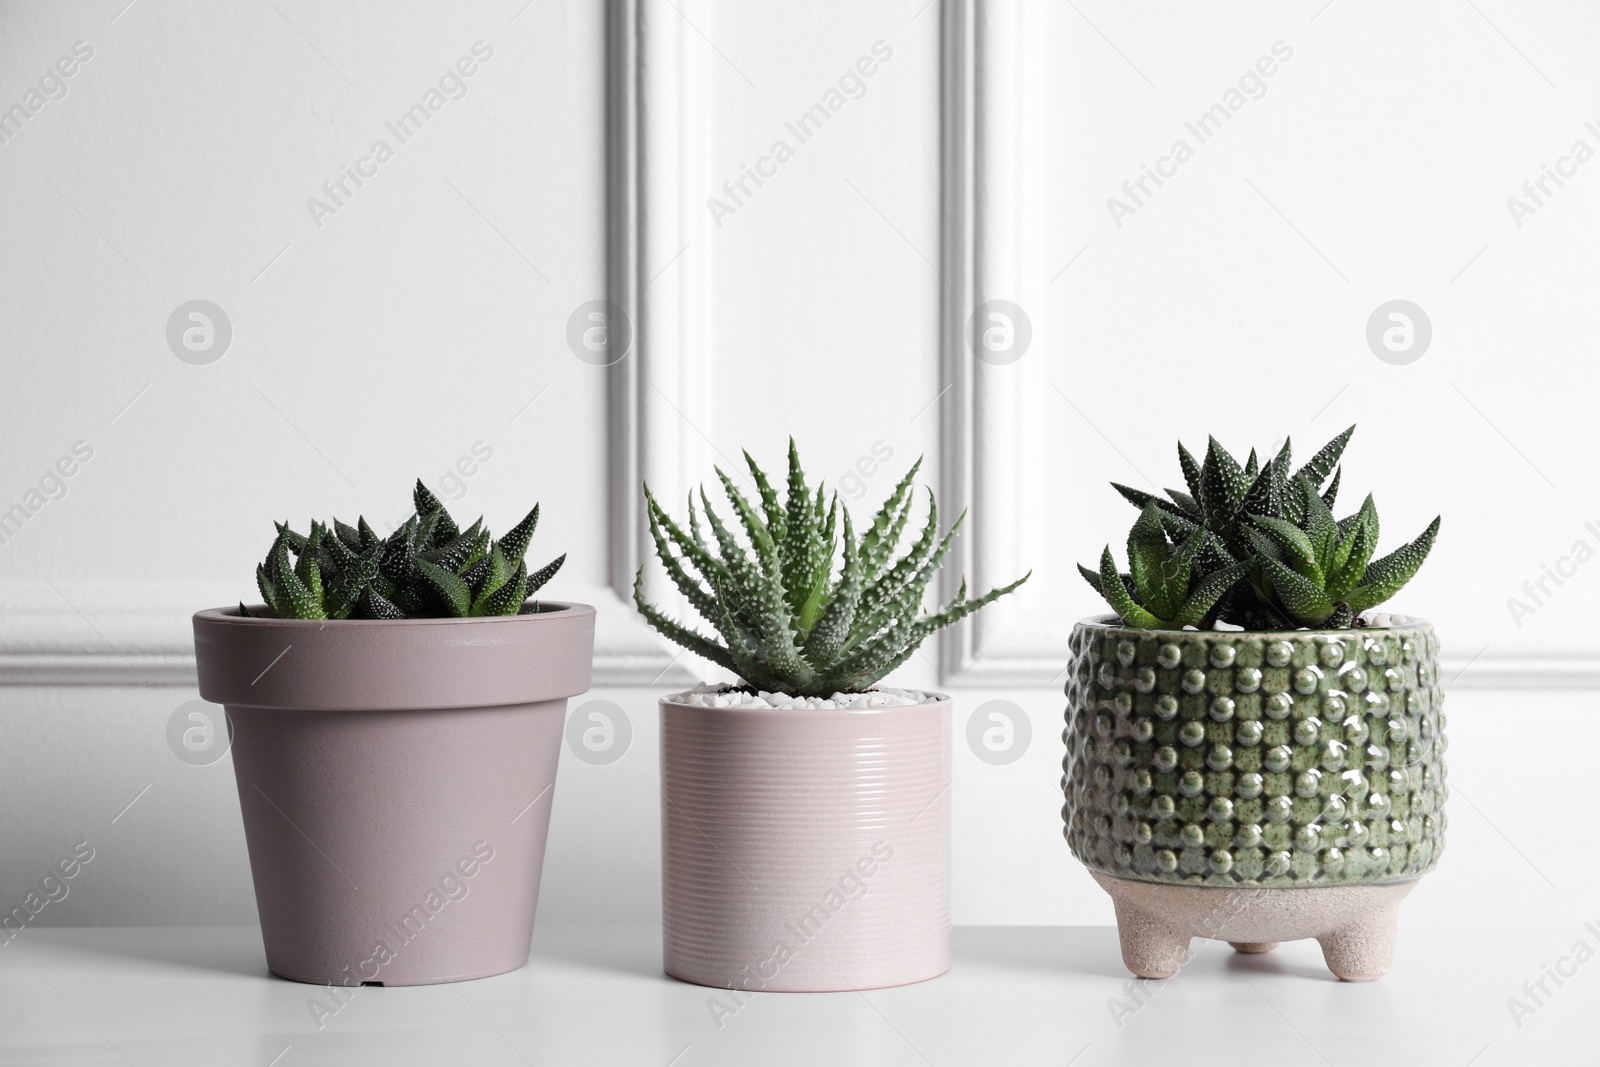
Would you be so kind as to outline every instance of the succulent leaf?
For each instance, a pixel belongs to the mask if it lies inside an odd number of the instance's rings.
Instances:
[[[1335,552],[1335,569],[1329,572],[1327,582],[1328,593],[1336,600],[1340,600],[1360,583],[1376,545],[1378,521],[1373,499],[1369,494],[1347,539],[1348,551],[1343,544]]]
[[[1335,469],[1333,477],[1328,486],[1321,495],[1326,507],[1331,510],[1334,506],[1336,501],[1342,475],[1342,466]]]
[[[1080,573],[1097,594],[1104,596],[1102,589],[1101,579],[1098,572],[1089,569],[1078,563],[1077,568]],[[1123,573],[1119,577],[1127,594],[1137,602],[1137,598],[1134,593],[1131,574]]]
[[[1338,542],[1338,527],[1327,504],[1307,477],[1303,475],[1297,475],[1295,487],[1300,496],[1302,507],[1302,524],[1320,570],[1326,573],[1332,560],[1333,552]]]
[[[1142,629],[1163,629],[1163,620],[1135,602],[1123,585],[1117,570],[1109,545],[1104,549],[1100,564],[1100,579],[1102,593],[1121,619],[1129,626]]]
[[[1244,496],[1237,511],[1246,515],[1257,514],[1277,515],[1283,511],[1283,492],[1290,452],[1290,443],[1286,440],[1282,450],[1259,471]]]
[[[497,589],[469,607],[469,612],[476,615],[495,616],[514,615],[518,613],[525,598],[528,576],[525,562],[519,560],[515,571],[511,577]]]
[[[760,641],[765,658],[774,670],[802,677],[809,672],[795,642],[781,581],[772,583],[757,564],[752,563],[744,549],[721,520],[702,488],[701,501],[704,514],[718,542],[730,579],[718,590],[732,610],[748,617],[748,629]]]
[[[940,544],[937,501],[930,489],[928,493],[929,507],[922,532],[907,552],[889,569],[871,577],[864,592],[862,606],[863,618],[871,618],[887,605],[891,605],[905,594],[908,587],[936,554],[938,558],[933,561],[935,567],[964,522],[965,515],[958,516],[943,540],[941,551],[934,547]],[[914,592],[919,603],[928,579],[924,579]]]
[[[1415,575],[1430,552],[1439,530],[1440,518],[1436,517],[1426,530],[1413,541],[1368,566],[1360,584],[1347,598],[1351,609],[1357,613],[1367,610],[1386,600],[1397,592]]]
[[[442,602],[445,610],[442,614],[455,617],[466,617],[469,613],[472,605],[471,588],[453,571],[420,556],[415,559],[413,564],[425,584]]]
[[[314,520],[308,536],[302,536],[283,523],[275,523],[277,534],[265,560],[257,567],[256,580],[268,613],[273,617],[309,619],[375,619],[517,613],[526,598],[560,568],[564,555],[529,578],[523,556],[537,516],[538,506],[506,539],[496,543],[480,519],[463,532],[436,498],[419,479],[412,491],[413,503],[423,510],[409,517],[387,537],[380,537],[362,516],[353,527],[336,519],[330,526]]]
[[[830,603],[810,634],[805,646],[805,656],[813,670],[826,670],[834,664],[850,635],[860,603],[864,583],[862,549],[858,548],[849,511],[843,511],[843,563],[840,577]]]
[[[1203,520],[1205,516],[1205,495],[1203,491],[1201,471],[1200,465],[1180,440],[1177,446],[1181,470],[1190,496],[1196,503],[1196,509]]]
[[[562,567],[567,557],[565,553],[542,567],[537,571],[527,574],[526,587],[522,599],[532,595],[545,585]]]
[[[525,554],[539,519],[539,505],[536,503],[527,515],[508,532],[500,541],[503,553],[507,560],[521,559]]]
[[[1248,563],[1237,562],[1207,573],[1195,584],[1173,620],[1177,626],[1200,626],[1212,612],[1216,605],[1245,574],[1248,568]]]
[[[365,544],[361,533],[358,528],[350,526],[335,518],[333,522],[334,531],[339,542],[354,553],[359,553]]]
[[[1203,516],[1197,503],[1192,496],[1179,490],[1169,488],[1165,491],[1176,506],[1182,517],[1194,523],[1199,523],[1203,521]]]
[[[285,523],[274,523],[275,527],[280,535],[287,538],[289,549],[297,555],[305,550],[307,538],[293,530]]]
[[[408,617],[399,607],[370,586],[363,591],[359,604],[358,617],[370,619],[402,619]]]
[[[781,583],[781,572],[776,544],[762,519],[726,473],[717,467],[715,472],[722,484],[727,497],[731,501],[762,567],[770,579],[776,578]]]
[[[1316,486],[1320,486],[1337,464],[1356,427],[1352,425],[1321,448],[1296,474],[1297,478],[1303,474]]]
[[[782,543],[786,534],[787,522],[786,512],[767,476],[748,451],[744,449],[743,454],[758,490],[767,527],[774,541]]]
[[[1191,589],[1195,563],[1211,535],[1204,530],[1197,530],[1175,548],[1169,558],[1161,567],[1160,578],[1165,588],[1167,604],[1172,605],[1175,618],[1184,614],[1193,597]],[[1199,611],[1202,616],[1209,610],[1214,602],[1215,597]],[[1225,585],[1218,595],[1227,590]]]
[[[1142,510],[1129,536],[1130,573],[1118,576],[1108,552],[1099,571],[1080,566],[1079,573],[1132,627],[1211,626],[1224,622],[1255,630],[1300,626],[1339,628],[1360,624],[1360,613],[1389,598],[1416,574],[1437,536],[1438,519],[1414,541],[1378,561],[1371,561],[1380,533],[1378,513],[1370,495],[1356,513],[1336,521],[1331,513],[1342,479],[1340,460],[1354,431],[1353,425],[1328,443],[1290,477],[1291,447],[1289,440],[1264,464],[1253,449],[1242,468],[1213,436],[1202,464],[1179,442],[1179,460],[1189,492],[1167,489],[1169,500],[1113,482],[1113,489]]]
[[[963,594],[935,615],[918,615],[925,591],[948,549],[961,520],[940,536],[937,506],[930,493],[929,516],[921,535],[902,553],[897,553],[913,510],[912,492],[920,460],[900,479],[866,530],[858,536],[850,512],[820,486],[809,488],[795,443],[790,439],[786,501],[782,503],[757,462],[745,455],[761,499],[759,513],[720,469],[716,474],[748,537],[749,549],[731,534],[702,488],[698,504],[690,495],[688,533],[676,525],[645,489],[655,551],[692,609],[718,632],[721,642],[672,619],[644,600],[642,582],[635,582],[635,603],[650,625],[680,645],[739,675],[748,685],[795,694],[827,696],[871,686],[908,657],[925,637],[1015,588],[1017,582],[970,601]],[[712,535],[709,542],[699,534],[702,516]]]
[[[807,485],[793,437],[789,441],[789,459],[784,530],[781,549],[785,587],[792,590],[811,590],[816,584],[814,550],[819,521]],[[693,497],[691,493],[689,504],[691,526],[695,523]],[[821,486],[817,495],[820,502]]]
[[[1142,510],[1151,503],[1166,505],[1166,501],[1162,500],[1154,494],[1115,482],[1111,482],[1112,487],[1136,508]]]
[[[352,553],[352,562],[346,567],[338,571],[331,582],[327,599],[327,614],[330,619],[347,619],[357,607],[362,593],[377,575],[382,556],[383,547],[381,543],[372,543],[359,557]]]
[[[285,532],[281,531],[270,556],[274,582],[279,604],[285,611],[283,617],[302,619],[314,619],[322,617],[320,597],[314,595],[288,558],[289,540]]]
[[[651,626],[678,645],[730,671],[739,672],[731,656],[725,647],[699,633],[675,622],[645,600],[643,588],[643,566],[637,572],[633,593],[636,608]]]
[[[882,570],[900,537],[909,516],[909,499],[912,486],[923,461],[920,456],[895,487],[874,518],[872,525],[862,539],[861,552],[867,577],[876,577]]]
[[[1127,546],[1130,568],[1134,581],[1151,613],[1161,618],[1172,618],[1182,600],[1175,604],[1169,596],[1168,584],[1162,573],[1170,555],[1167,539],[1155,506],[1152,502],[1146,506],[1130,531]]]
[[[1259,560],[1278,600],[1301,625],[1319,625],[1333,613],[1335,604],[1322,587],[1275,559],[1263,558]]]
[[[282,612],[278,605],[276,592],[268,576],[264,565],[258,564],[256,570],[257,584],[265,605],[274,616],[282,616]]]
[[[1228,525],[1237,513],[1239,506],[1250,487],[1251,482],[1235,459],[1215,438],[1210,437],[1206,457],[1201,469],[1202,502],[1210,525],[1214,528]]]
[[[1268,515],[1252,515],[1252,519],[1267,537],[1271,538],[1282,551],[1284,560],[1303,576],[1319,586],[1324,582],[1323,573],[1317,558],[1316,550],[1307,534],[1291,522]]]

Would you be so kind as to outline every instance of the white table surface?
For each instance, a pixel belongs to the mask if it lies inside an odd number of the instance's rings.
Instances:
[[[1590,1065],[1600,1063],[1600,960],[1590,960],[1518,1028],[1505,1003],[1585,932],[1479,931],[1471,934],[1403,927],[1394,970],[1377,984],[1342,984],[1328,974],[1313,941],[1284,945],[1268,956],[1246,957],[1205,941],[1179,977],[1159,984],[1128,979],[1111,928],[958,928],[952,971],[922,985],[854,994],[759,994],[719,1027],[707,1005],[716,992],[662,976],[659,931],[637,928],[538,928],[529,965],[515,973],[451,986],[357,989],[347,1005],[318,1028],[307,1002],[319,989],[268,977],[255,928],[28,928],[0,949],[0,1063],[285,1067],[331,1064],[431,1065],[616,1064],[685,1067],[713,1064],[1068,1065],[1377,1065]]]

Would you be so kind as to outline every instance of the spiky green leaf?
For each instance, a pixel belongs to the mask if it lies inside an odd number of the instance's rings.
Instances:
[[[1177,593],[1177,603],[1173,599],[1173,588],[1162,573],[1163,567],[1168,564],[1170,551],[1157,506],[1148,502],[1131,529],[1127,541],[1127,552],[1135,586],[1151,612],[1161,618],[1171,618],[1181,601],[1182,591]]]
[[[1246,573],[1249,564],[1238,562],[1208,573],[1192,587],[1187,598],[1176,613],[1173,621],[1176,626],[1200,626],[1222,598]]]
[[[451,571],[418,555],[413,561],[413,565],[425,586],[434,594],[445,609],[442,614],[453,617],[465,617],[470,613],[472,602],[471,589],[463,579]]]
[[[1251,515],[1251,519],[1262,532],[1273,540],[1283,553],[1283,559],[1298,572],[1314,584],[1320,586],[1324,583],[1323,572],[1317,557],[1317,550],[1306,533],[1292,523],[1285,520],[1266,515]]]
[[[544,586],[562,567],[567,557],[564,553],[534,572],[528,574],[524,596],[531,596]]]
[[[479,602],[473,603],[469,609],[470,614],[489,616],[505,616],[518,614],[526,597],[528,574],[525,561],[519,560],[516,569],[508,580]]]
[[[1134,602],[1123,585],[1108,544],[1103,553],[1100,566],[1101,592],[1104,597],[1119,617],[1130,626],[1142,629],[1157,629],[1162,627],[1164,621]]]
[[[537,526],[539,518],[539,504],[536,503],[527,515],[500,539],[499,543],[503,553],[508,562],[521,561],[525,555],[532,536]]]
[[[1354,424],[1323,446],[1295,475],[1304,475],[1316,486],[1320,486],[1334,468],[1355,430]]]
[[[1319,625],[1335,611],[1335,603],[1320,586],[1275,559],[1263,558],[1258,561],[1271,584],[1276,599],[1300,625]]]
[[[1336,568],[1328,573],[1326,584],[1328,594],[1336,601],[1344,599],[1361,581],[1376,546],[1379,522],[1373,498],[1368,495],[1348,538],[1348,552],[1344,544],[1334,551]]]
[[[1201,494],[1199,498],[1206,512],[1208,524],[1213,530],[1226,529],[1239,507],[1250,487],[1251,481],[1234,457],[1212,436],[1208,444],[1207,454],[1201,469]]]
[[[1349,594],[1348,602],[1353,612],[1358,614],[1389,599],[1413,578],[1431,551],[1440,527],[1440,517],[1436,518],[1416,539],[1384,557],[1371,563],[1366,569],[1360,585]]]

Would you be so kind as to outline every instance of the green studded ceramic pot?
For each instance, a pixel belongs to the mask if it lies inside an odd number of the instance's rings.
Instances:
[[[1444,718],[1437,665],[1438,643],[1431,625],[1421,619],[1378,615],[1372,627],[1334,631],[1145,631],[1123,628],[1113,616],[1079,622],[1071,638],[1072,663],[1067,684],[1064,831],[1074,855],[1092,870],[1124,879],[1176,885],[1279,887],[1370,885],[1411,880],[1434,868],[1444,846],[1446,784]]]

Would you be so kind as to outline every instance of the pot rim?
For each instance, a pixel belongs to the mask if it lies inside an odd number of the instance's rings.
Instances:
[[[872,708],[787,708],[719,707],[689,704],[661,696],[658,701],[660,708],[680,708],[695,712],[767,715],[778,713],[825,716],[846,714],[853,715],[867,715],[898,712],[908,712],[954,705],[951,695],[924,691],[933,699],[919,704],[887,706]]]
[[[550,611],[508,616],[390,620],[311,620],[240,617],[236,607],[205,609],[192,616],[200,697],[221,705],[285,711],[389,711],[520,705],[574,697],[590,688],[596,610],[592,606],[549,601]]]
[[[259,626],[320,630],[330,626],[348,629],[363,627],[378,627],[397,628],[401,626],[491,624],[522,620],[564,618],[597,613],[593,606],[581,603],[530,599],[523,604],[538,603],[542,610],[503,616],[447,617],[427,617],[396,619],[344,619],[340,620],[288,619],[252,616],[247,618],[237,614],[237,605],[198,610],[192,617],[194,621],[229,626]],[[250,604],[250,610],[266,610],[265,604]]]
[[[1433,629],[1432,621],[1416,616],[1403,616],[1396,613],[1386,613],[1395,618],[1404,618],[1406,622],[1391,626],[1330,629],[1307,628],[1284,630],[1256,630],[1142,629],[1126,626],[1116,614],[1083,617],[1076,623],[1076,627],[1116,633],[1147,636],[1162,635],[1187,639],[1206,638],[1230,639],[1265,638],[1288,640],[1362,634],[1369,632],[1397,633]]]

